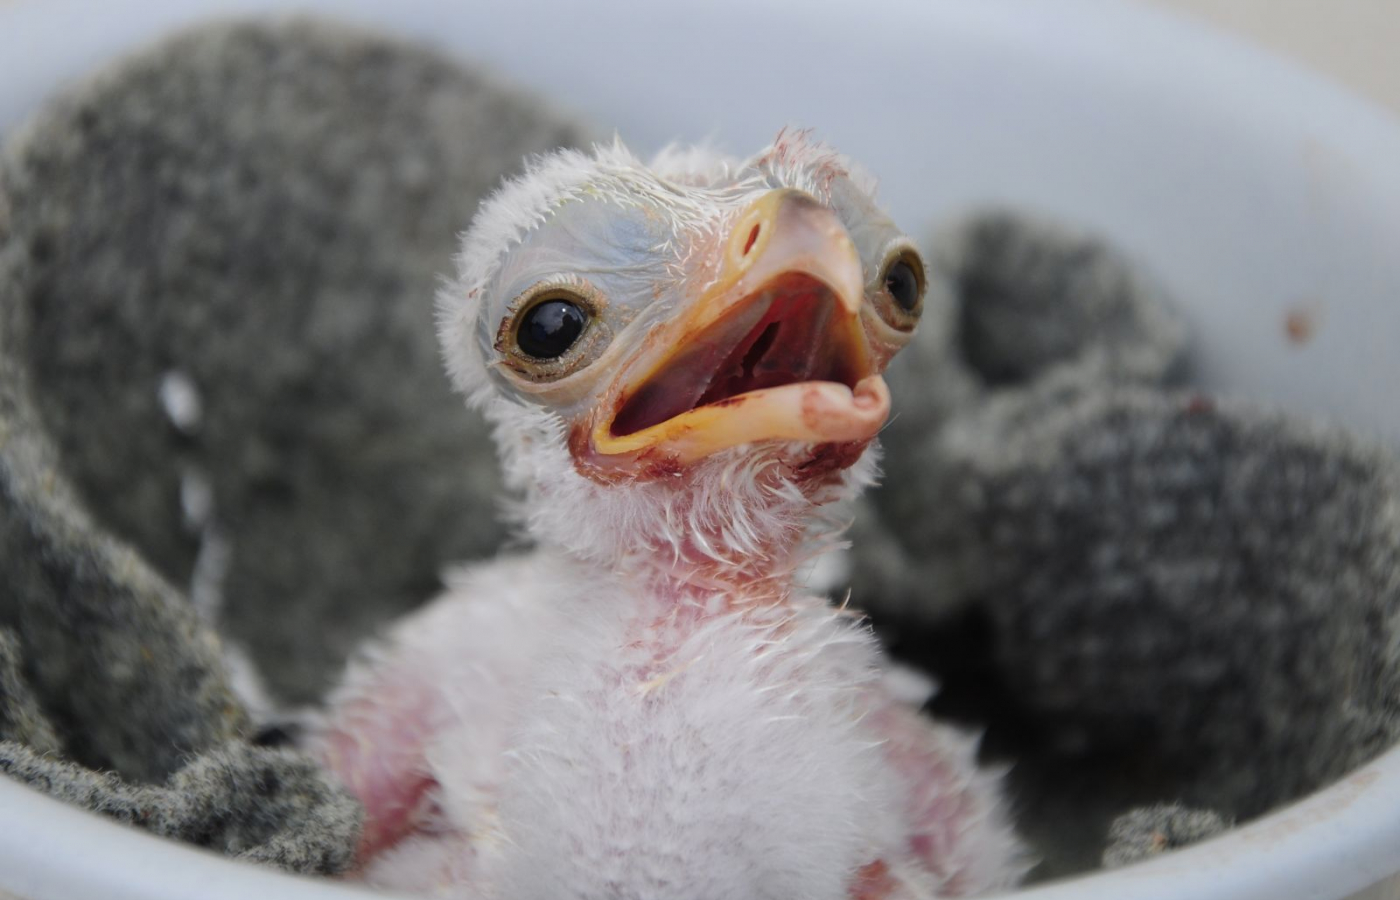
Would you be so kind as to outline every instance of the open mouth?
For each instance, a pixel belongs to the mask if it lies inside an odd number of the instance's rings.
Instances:
[[[722,407],[755,392],[807,382],[829,382],[853,390],[868,373],[867,355],[853,317],[840,307],[834,290],[806,273],[792,272],[778,275],[720,319],[687,338],[686,343],[623,398],[607,432],[616,439],[635,435],[704,407]]]
[[[862,316],[865,305],[864,273],[858,252],[837,216],[810,196],[789,188],[765,193],[741,214],[722,247],[718,273],[678,315],[654,329],[604,400],[577,421],[570,434],[570,450],[580,471],[597,479],[674,477],[690,464],[725,450],[764,441],[847,448],[847,465],[875,437],[890,413],[889,391],[879,373],[884,362],[873,357]]]

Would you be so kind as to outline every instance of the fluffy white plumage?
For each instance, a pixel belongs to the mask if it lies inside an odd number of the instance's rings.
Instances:
[[[876,454],[862,441],[833,456],[829,446],[783,440],[741,443],[678,466],[646,457],[603,478],[582,462],[578,427],[614,399],[632,358],[720,278],[713,248],[767,192],[794,188],[839,214],[866,268],[878,266],[889,235],[874,209],[872,184],[845,160],[801,135],[788,134],[747,164],[699,151],[668,151],[647,167],[616,143],[588,155],[566,151],[537,162],[484,206],[464,242],[457,282],[442,295],[440,327],[451,377],[494,424],[518,520],[539,549],[454,573],[445,596],[406,620],[351,667],[311,745],[367,804],[364,874],[372,883],[461,898],[616,900],[825,899],[889,900],[976,893],[1012,885],[1026,868],[992,773],[977,768],[974,739],[919,717],[919,697],[893,689],[874,637],[858,618],[793,584],[799,566],[830,547],[840,529],[826,509],[873,479]],[[573,267],[610,289],[597,328],[612,340],[580,374],[535,382],[501,367],[502,339],[516,309],[506,283],[562,277],[555,269],[588,258]],[[628,278],[618,281],[588,253],[614,253]],[[598,223],[622,222],[601,242],[592,231]]]

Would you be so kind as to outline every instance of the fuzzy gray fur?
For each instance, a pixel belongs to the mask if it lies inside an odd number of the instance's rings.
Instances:
[[[882,434],[886,489],[876,489],[858,516],[854,539],[856,567],[853,583],[876,611],[926,619],[946,616],[965,604],[989,574],[988,561],[979,558],[980,538],[968,532],[961,506],[949,499],[978,490],[956,464],[962,450],[949,444],[986,405],[1010,403],[1032,391],[1039,399],[1025,406],[1058,402],[1048,384],[1065,391],[1111,384],[1166,382],[1180,367],[1186,346],[1185,330],[1161,287],[1138,266],[1094,237],[1010,213],[996,212],[977,216],[937,237],[929,255],[930,289],[916,342],[893,361],[888,377],[894,404],[891,422]]]
[[[1002,560],[981,596],[995,623],[999,665],[1021,701],[1097,750],[1151,746],[1155,757],[1188,777],[1182,797],[1248,817],[1328,783],[1392,743],[1400,720],[1400,664],[1395,617],[1400,608],[1400,465],[1393,456],[1336,433],[1313,429],[1236,404],[1220,405],[1197,396],[1126,389],[1092,393],[1039,409],[1034,418],[1001,431],[1008,418],[985,422],[983,438],[963,462],[980,487],[977,502],[965,508],[970,530],[983,537],[985,558]]]
[[[306,703],[325,691],[347,652],[378,625],[434,593],[444,564],[491,554],[501,543],[493,447],[443,376],[431,322],[434,290],[479,199],[528,154],[581,140],[582,130],[517,93],[418,47],[324,24],[302,23],[201,28],[132,58],[54,104],[7,147],[0,175],[13,217],[0,290],[24,315],[5,347],[30,371],[36,403],[66,474],[104,528],[132,543],[161,575],[183,587],[194,578],[202,541],[214,536],[229,555],[222,582],[225,633],[247,646],[277,696]],[[169,421],[156,394],[171,370],[189,380],[201,399],[202,417],[182,429]],[[212,488],[212,531],[182,515],[182,481]]]
[[[11,632],[22,651],[22,664],[10,658],[74,759],[142,781],[161,780],[191,753],[233,737],[249,724],[221,668],[218,638],[204,628],[187,600],[147,566],[141,556],[96,525],[59,469],[56,456],[29,403],[27,374],[9,353],[0,353],[0,562],[6,586],[0,597],[0,626]],[[0,335],[8,341],[24,311],[7,301],[0,308]],[[14,247],[0,244],[0,255],[8,255]]]
[[[296,752],[251,747],[238,741],[212,750],[175,772],[164,786],[134,785],[112,774],[101,773],[43,755],[31,747],[0,740],[0,772],[63,801],[153,833],[240,858],[307,874],[339,874],[351,866],[362,813],[358,803],[336,786],[320,768]]]
[[[1118,868],[1209,839],[1231,828],[1234,824],[1232,820],[1210,810],[1193,809],[1176,804],[1163,804],[1136,810],[1117,818],[1109,830],[1109,845],[1103,856],[1104,868]]]
[[[118,65],[63,97],[6,144],[0,166],[0,563],[7,585],[0,607],[0,675],[0,763],[11,774],[52,794],[171,836],[305,872],[335,872],[348,865],[358,826],[354,803],[294,754],[239,745],[252,726],[224,665],[231,657],[208,626],[212,617],[250,650],[284,700],[312,700],[333,677],[345,652],[377,625],[434,592],[443,563],[493,551],[504,534],[493,516],[496,486],[492,447],[442,377],[430,313],[436,282],[479,198],[528,153],[579,140],[580,130],[537,104],[416,47],[323,24],[213,26],[175,38]],[[216,539],[231,555],[215,589],[225,603],[197,610],[182,589],[199,588],[201,556]],[[157,396],[171,372],[195,389],[198,415],[170,415]],[[214,502],[197,518],[191,490],[208,486]]]
[[[20,743],[42,754],[55,754],[61,752],[61,744],[56,732],[23,676],[21,669],[21,656],[17,641],[7,632],[0,630],[0,742],[9,741]]]
[[[1160,291],[1130,261],[1093,240],[1035,221],[996,215],[967,223],[934,256],[944,295],[916,353],[890,376],[901,415],[886,431],[886,481],[858,522],[855,586],[904,652],[934,669],[946,686],[935,710],[990,725],[989,751],[1012,758],[1026,827],[1059,873],[1094,864],[1107,821],[1126,807],[1177,796],[1230,817],[1249,818],[1328,783],[1400,738],[1400,666],[1395,622],[1400,605],[1400,463],[1394,451],[1237,402],[1221,403],[1173,385],[1183,369],[1184,334]]]

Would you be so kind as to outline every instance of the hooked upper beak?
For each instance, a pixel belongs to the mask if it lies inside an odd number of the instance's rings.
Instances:
[[[783,188],[766,193],[743,212],[725,240],[719,275],[680,316],[655,334],[650,347],[628,365],[589,420],[586,446],[573,446],[595,464],[611,469],[642,457],[683,465],[727,448],[762,440],[813,442],[865,442],[873,439],[889,414],[889,393],[873,359],[861,321],[865,284],[859,256],[847,232],[834,213],[803,192]]]

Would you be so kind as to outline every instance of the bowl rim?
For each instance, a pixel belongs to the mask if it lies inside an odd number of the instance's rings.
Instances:
[[[1400,747],[1395,747],[1326,788],[1213,839],[1119,869],[1088,872],[1049,883],[991,895],[986,900],[1175,900],[1184,896],[1216,900],[1325,900],[1349,896],[1393,877],[1400,861]],[[262,868],[143,832],[71,806],[7,778],[0,778],[0,817],[16,825],[0,843],[0,887],[32,900],[78,896],[100,885],[105,897],[138,900],[183,900],[191,895],[218,900],[261,896],[301,900],[348,900],[408,896]],[[119,870],[132,877],[112,881]]]

